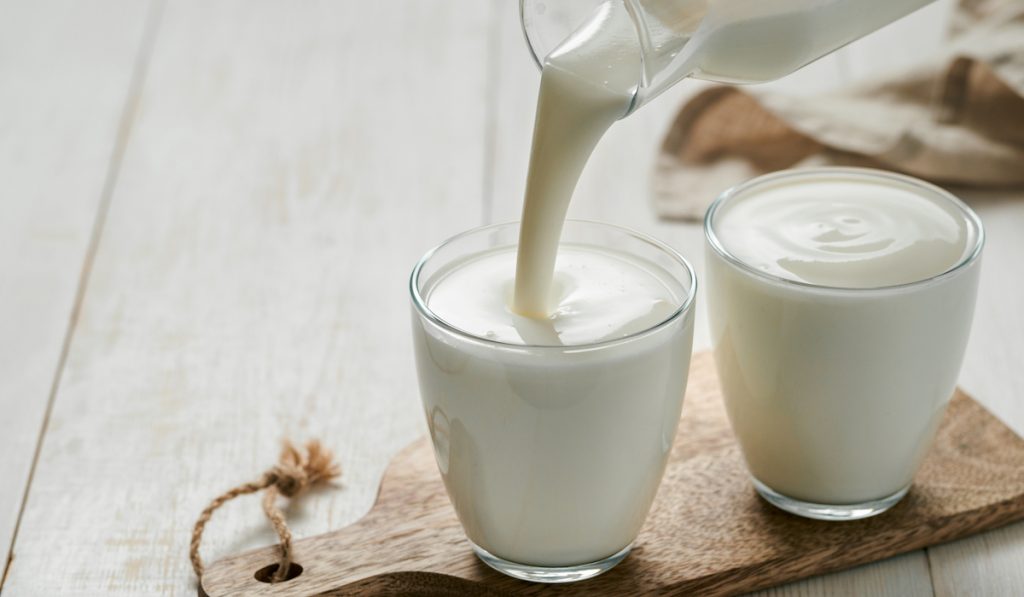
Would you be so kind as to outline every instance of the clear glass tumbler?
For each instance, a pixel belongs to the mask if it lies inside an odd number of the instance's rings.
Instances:
[[[536,582],[569,582],[593,577],[613,567],[627,555],[656,495],[677,428],[690,361],[696,281],[692,268],[679,254],[658,241],[613,225],[567,220],[562,237],[562,247],[624,254],[659,276],[679,299],[675,311],[654,326],[623,338],[587,345],[526,345],[502,343],[453,327],[429,308],[433,286],[449,272],[479,255],[515,250],[519,232],[518,223],[489,226],[458,235],[428,252],[413,269],[410,283],[414,344],[421,395],[438,466],[452,503],[475,552],[486,564],[513,577]]]
[[[906,494],[934,438],[957,381],[972,322],[984,236],[980,220],[967,206],[945,190],[908,176],[859,168],[819,168],[767,174],[730,190],[717,199],[705,216],[707,295],[712,342],[727,411],[757,491],[771,504],[797,515],[824,520],[852,520],[878,514],[893,506]],[[729,252],[720,236],[715,217],[733,202],[776,184],[817,183],[853,179],[896,186],[928,198],[964,223],[968,237],[961,259],[939,275],[904,284],[862,288],[823,286],[779,277],[751,265]]]

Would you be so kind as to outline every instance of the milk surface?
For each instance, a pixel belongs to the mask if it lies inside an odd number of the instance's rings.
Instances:
[[[664,272],[623,253],[563,244],[559,251],[548,303],[556,306],[545,318],[523,317],[510,309],[515,271],[515,250],[507,249],[477,255],[453,267],[435,285],[427,298],[430,308],[452,326],[479,337],[510,344],[550,346],[577,346],[621,338],[646,330],[668,319],[683,301],[682,289]]]
[[[708,225],[722,247],[747,265],[741,268],[720,255],[711,241],[706,252],[706,282],[710,331],[727,410],[752,476],[773,490],[791,498],[821,504],[853,504],[886,498],[907,488],[929,448],[957,380],[972,319],[980,261],[969,257],[979,248],[981,232],[977,222],[944,194],[910,184],[879,180],[857,169],[825,169],[755,186],[732,197],[713,212]],[[955,268],[955,272],[923,284],[896,286],[932,278]],[[789,285],[779,277],[802,283]]]
[[[765,185],[726,204],[715,216],[715,230],[727,250],[743,262],[761,271],[787,279],[819,285],[852,288],[868,288],[903,284],[935,276],[949,269],[964,256],[969,238],[967,223],[957,207],[907,185],[854,176],[830,175],[815,179],[783,180]]]

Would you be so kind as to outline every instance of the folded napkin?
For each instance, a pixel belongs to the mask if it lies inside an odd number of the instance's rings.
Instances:
[[[655,169],[653,187],[655,208],[660,217],[698,220],[718,193],[739,182],[769,171],[813,165],[851,165],[880,168],[903,172],[941,184],[980,187],[1024,187],[1024,3],[1019,0],[963,0],[955,15],[951,40],[942,51],[909,70],[834,93],[810,96],[794,96],[760,90],[756,87],[715,86],[704,91],[685,104],[665,136]]]

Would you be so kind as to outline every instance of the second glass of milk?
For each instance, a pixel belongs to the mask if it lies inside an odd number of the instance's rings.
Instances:
[[[588,300],[550,320],[523,319],[508,311],[519,224],[489,226],[459,235],[428,252],[412,273],[413,335],[420,389],[437,463],[451,501],[473,549],[485,563],[511,576],[537,582],[568,582],[596,576],[625,558],[647,515],[659,485],[675,435],[687,380],[693,333],[694,271],[679,254],[657,241],[615,226],[568,220],[563,231],[555,280],[556,292],[582,293]],[[611,329],[604,314],[623,320],[624,305],[618,293],[634,297],[632,327]],[[573,281],[560,275],[575,275],[582,284],[572,291]],[[559,321],[571,321],[570,329],[558,329]],[[602,304],[619,312],[601,313]],[[638,288],[650,288],[650,301]],[[611,301],[603,303],[594,298],[598,294]],[[571,296],[560,304],[574,305]]]
[[[972,211],[947,191],[907,176],[856,168],[826,168],[785,172],[764,176],[726,192],[710,207],[705,220],[709,321],[719,375],[729,417],[757,490],[768,502],[797,515],[826,520],[850,520],[882,513],[906,494],[933,439],[956,385],[972,320],[983,242],[982,224]]]

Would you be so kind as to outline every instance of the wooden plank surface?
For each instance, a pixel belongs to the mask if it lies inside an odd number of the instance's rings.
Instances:
[[[126,121],[124,161],[110,160],[145,24],[146,4],[121,1],[4,0],[0,2],[0,231],[3,241],[0,320],[0,432],[14,457],[0,461],[0,473],[16,481],[0,490],[0,534],[11,527],[34,448],[108,171],[119,175],[60,384],[3,594],[195,594],[186,556],[188,527],[204,502],[216,492],[258,473],[276,457],[276,438],[320,436],[339,452],[346,471],[341,485],[289,510],[298,537],[337,529],[367,511],[389,456],[422,430],[408,341],[405,277],[418,254],[444,236],[478,223],[518,218],[538,75],[522,43],[513,3],[310,3],[182,0],[169,3],[161,21],[136,116]],[[978,311],[962,383],[1010,426],[1023,431],[1024,280],[1015,274],[1024,251],[1024,203],[1017,197],[970,198],[990,231]],[[773,595],[928,595],[965,595],[1003,595],[1024,593],[1024,524],[945,546],[767,591]],[[698,226],[659,223],[648,206],[647,182],[656,146],[677,105],[698,86],[687,82],[612,129],[589,165],[570,215],[621,223],[665,238],[702,270],[702,240]],[[825,88],[876,69],[893,55],[893,43],[925,52],[953,0],[939,0],[941,6],[911,17],[777,85],[807,90]],[[204,554],[209,559],[272,541],[253,499],[242,499],[215,518]],[[703,317],[698,317],[696,347],[708,345]],[[90,99],[78,105],[62,101],[71,92]]]
[[[101,0],[87,4],[70,0],[40,0],[31,2],[0,2],[0,414],[0,555],[0,565],[5,565],[50,399],[54,379],[62,363],[66,334],[73,319],[82,271],[88,261],[112,167],[117,162],[122,115],[131,98],[130,91],[137,53],[142,43],[148,3],[129,0]]]
[[[200,509],[214,494],[257,475],[275,460],[281,436],[319,436],[339,454],[345,473],[341,485],[288,512],[297,536],[308,535],[351,522],[370,506],[390,455],[423,430],[409,344],[407,278],[415,261],[432,243],[480,222],[487,39],[490,9],[486,3],[426,4],[418,1],[305,3],[244,0],[216,2],[193,0],[166,4],[103,233],[67,358],[4,595],[98,595],[195,594],[186,554],[189,530]],[[204,552],[210,559],[272,540],[255,499],[242,499],[220,512],[210,528]]]

